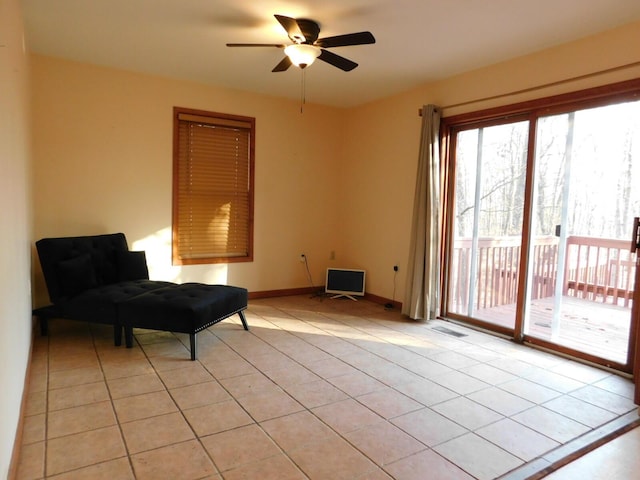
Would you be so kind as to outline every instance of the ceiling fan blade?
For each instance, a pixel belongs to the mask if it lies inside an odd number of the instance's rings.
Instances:
[[[285,48],[285,45],[281,44],[271,44],[251,43],[227,43],[226,46],[229,47],[268,47]]]
[[[297,43],[302,43],[306,41],[305,37],[300,28],[296,19],[276,14],[275,17],[285,30],[291,40]]]
[[[350,71],[357,67],[358,64],[344,57],[335,54],[327,50],[323,50],[318,58],[344,71]]]
[[[375,38],[370,32],[366,31],[364,32],[360,32],[323,38],[319,39],[315,42],[315,45],[325,48],[369,44],[375,43]]]
[[[280,72],[285,71],[293,64],[288,56],[285,56],[282,60],[282,61],[277,64],[273,69],[272,72]]]

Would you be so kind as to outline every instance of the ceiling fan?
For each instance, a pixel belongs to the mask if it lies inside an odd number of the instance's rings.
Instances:
[[[302,69],[312,64],[317,58],[330,64],[344,71],[352,71],[358,64],[346,58],[326,50],[328,48],[376,43],[373,35],[367,31],[322,38],[318,38],[320,31],[320,26],[316,21],[302,18],[296,19],[276,14],[275,17],[285,30],[293,44],[289,45],[279,44],[237,43],[227,43],[227,47],[270,47],[283,48],[286,56],[273,68],[272,72],[279,72],[286,71],[292,64]]]

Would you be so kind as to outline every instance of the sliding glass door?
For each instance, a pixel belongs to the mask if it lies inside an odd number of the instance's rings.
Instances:
[[[468,116],[458,123],[453,119],[445,123],[445,143],[448,147],[444,262],[443,316],[471,323],[511,335],[514,339],[529,342],[625,371],[632,370],[637,322],[632,312],[636,297],[636,255],[630,251],[634,217],[640,216],[640,189],[632,188],[640,183],[640,102],[635,97],[640,89],[639,84],[633,94],[603,95],[603,99],[567,102],[549,107],[521,110],[516,114],[491,116],[483,112],[481,120],[470,121]]]
[[[515,309],[499,307],[515,304],[522,233],[528,140],[528,121],[517,121],[500,124],[470,128],[461,131],[456,135],[455,192],[454,209],[452,213],[453,247],[451,254],[448,305],[449,313],[480,319],[496,325],[513,329],[515,322]]]
[[[533,210],[530,241],[535,253],[529,259],[525,335],[620,364],[625,364],[628,358],[635,269],[635,254],[630,252],[630,240],[633,229],[633,217],[640,214],[640,190],[633,187],[640,179],[640,102],[635,101],[594,108],[573,110],[565,113],[540,117],[537,121]]]

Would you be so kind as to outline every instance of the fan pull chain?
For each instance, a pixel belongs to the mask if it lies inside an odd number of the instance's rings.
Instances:
[[[306,102],[306,69],[302,69],[301,72],[302,76],[301,77],[301,98],[300,113],[303,114],[303,107]]]

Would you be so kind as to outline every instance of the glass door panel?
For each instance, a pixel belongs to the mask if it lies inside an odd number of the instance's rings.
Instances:
[[[535,171],[531,234],[531,251],[528,268],[524,330],[525,335],[624,365],[628,360],[629,339],[635,270],[635,254],[629,253],[634,216],[640,214],[640,189],[632,188],[640,180],[640,102],[630,102],[538,118],[536,129]]]
[[[456,136],[455,147],[455,197],[453,208],[453,244],[450,251],[447,302],[448,314],[469,317],[511,329],[515,326],[515,312],[523,219],[529,121],[516,122],[459,131]]]

